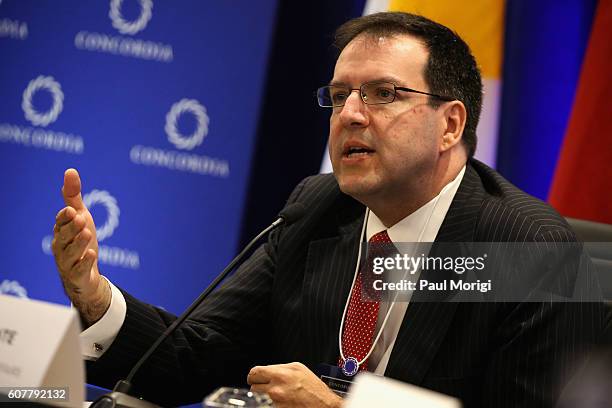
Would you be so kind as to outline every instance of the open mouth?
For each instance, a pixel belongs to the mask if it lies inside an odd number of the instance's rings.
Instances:
[[[365,146],[346,146],[343,152],[343,157],[354,158],[364,156],[366,156],[374,152],[374,150],[369,148]]]

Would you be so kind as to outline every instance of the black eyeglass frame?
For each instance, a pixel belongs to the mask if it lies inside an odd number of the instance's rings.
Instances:
[[[322,105],[320,101],[319,94],[321,90],[332,87],[343,88],[349,91],[349,94],[355,91],[359,91],[359,95],[364,104],[369,105],[375,105],[388,104],[396,101],[397,91],[402,91],[430,96],[443,101],[448,102],[457,100],[457,98],[420,91],[410,88],[404,87],[400,87],[391,82],[383,81],[375,81],[362,84],[359,88],[352,88],[335,85],[328,85],[317,88],[315,95],[318,105],[325,108],[333,108],[345,106],[345,103],[334,105]],[[394,88],[393,99],[387,102],[370,103],[364,99],[362,88],[369,85],[373,85],[374,84],[386,84],[393,85]]]

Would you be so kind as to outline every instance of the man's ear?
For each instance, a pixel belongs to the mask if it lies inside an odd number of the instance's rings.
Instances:
[[[450,102],[447,102],[439,108],[444,109],[443,114],[444,123],[445,127],[440,146],[440,152],[444,152],[450,149],[457,144],[460,143],[466,122],[467,114],[465,106],[461,101],[454,101]]]

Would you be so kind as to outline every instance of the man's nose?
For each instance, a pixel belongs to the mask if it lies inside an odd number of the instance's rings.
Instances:
[[[351,127],[367,126],[369,122],[369,118],[366,106],[361,97],[360,90],[358,89],[354,89],[347,98],[343,107],[340,108],[339,118],[344,126]]]

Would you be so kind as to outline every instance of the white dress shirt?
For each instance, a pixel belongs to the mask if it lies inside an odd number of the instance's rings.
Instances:
[[[465,170],[465,165],[455,179],[445,186],[438,195],[414,212],[388,229],[372,211],[367,218],[366,234],[367,240],[377,233],[386,230],[392,242],[399,243],[433,242],[435,239],[462,180]],[[392,307],[388,320],[369,358],[368,366],[376,374],[383,375],[385,371],[410,300],[409,295],[393,305],[392,302],[381,302],[374,339],[378,333],[390,307]],[[418,279],[418,272],[414,275],[414,279]]]

